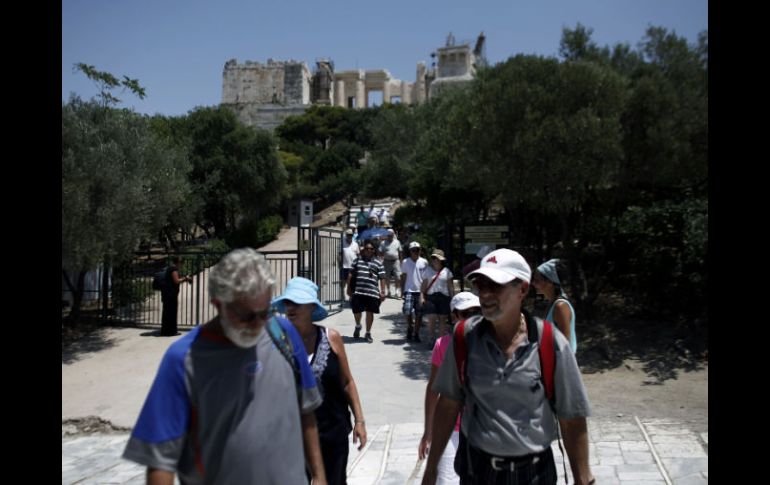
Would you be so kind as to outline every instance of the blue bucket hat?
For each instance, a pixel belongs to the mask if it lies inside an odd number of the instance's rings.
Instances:
[[[310,280],[302,277],[295,277],[288,282],[283,294],[271,301],[272,305],[281,313],[286,313],[284,300],[289,300],[297,304],[305,304],[312,303],[316,305],[311,317],[313,321],[319,321],[324,319],[328,316],[328,312],[323,306],[317,296],[318,292],[318,286]]]
[[[537,267],[537,271],[553,283],[559,285],[561,292],[562,296],[566,295],[556,269],[559,259],[552,259],[543,263]]]

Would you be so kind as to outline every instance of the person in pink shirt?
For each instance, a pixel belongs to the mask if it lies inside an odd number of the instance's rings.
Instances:
[[[432,351],[430,376],[426,387],[425,402],[425,417],[424,432],[418,447],[418,457],[422,460],[427,456],[432,438],[432,424],[435,407],[439,394],[432,389],[434,380],[452,339],[452,332],[439,338],[436,342]],[[458,417],[455,428],[440,460],[438,467],[438,474],[437,485],[459,484],[459,478],[454,469],[454,460],[459,441],[460,415]],[[469,292],[460,292],[453,297],[450,303],[450,307],[453,324],[477,314],[481,312],[480,303],[477,296]]]

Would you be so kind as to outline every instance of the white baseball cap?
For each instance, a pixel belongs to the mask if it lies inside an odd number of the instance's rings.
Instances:
[[[455,294],[450,302],[450,311],[458,310],[462,311],[474,307],[480,307],[480,302],[478,297],[471,292],[466,291]]]
[[[415,248],[419,248],[421,247],[419,243],[420,242],[414,241],[410,243],[408,248],[409,248],[410,250]]]
[[[480,268],[467,275],[468,280],[472,280],[475,275],[482,275],[499,284],[504,284],[512,281],[517,278],[529,283],[531,278],[531,269],[527,262],[518,252],[504,248],[493,251],[483,258],[480,264]]]

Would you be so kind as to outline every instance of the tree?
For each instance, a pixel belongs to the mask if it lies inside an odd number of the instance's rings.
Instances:
[[[74,96],[62,108],[62,271],[67,279],[65,269],[78,274],[77,283],[68,282],[74,299],[69,322],[74,325],[78,318],[86,272],[105,262],[107,267],[130,256],[141,240],[155,234],[166,224],[168,216],[183,202],[190,189],[186,178],[190,166],[183,154],[161,141],[150,131],[146,118],[128,110],[109,107],[95,101],[85,102]]]
[[[244,221],[254,222],[264,215],[270,214],[279,206],[286,191],[287,171],[278,159],[275,140],[269,132],[248,127],[239,122],[234,113],[225,107],[199,107],[190,112],[184,120],[184,132],[191,146],[192,182],[195,190],[203,196],[203,207],[198,217],[200,226],[207,230],[212,230],[217,237],[223,238],[236,229]]]

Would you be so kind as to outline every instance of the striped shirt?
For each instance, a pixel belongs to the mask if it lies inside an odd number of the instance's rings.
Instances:
[[[355,271],[356,279],[354,294],[359,295],[380,298],[380,290],[378,286],[378,282],[386,277],[384,268],[381,262],[375,258],[367,261],[362,258],[358,258],[352,265],[352,270]]]

